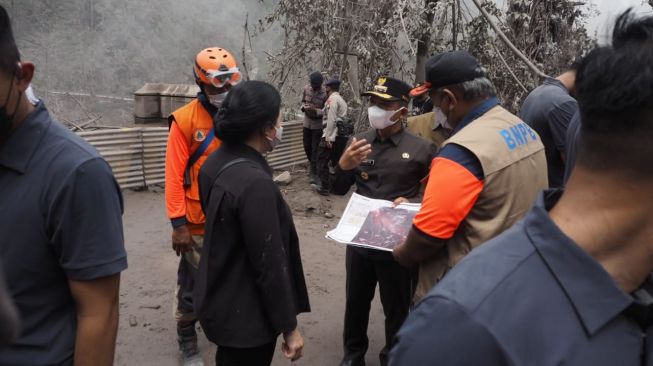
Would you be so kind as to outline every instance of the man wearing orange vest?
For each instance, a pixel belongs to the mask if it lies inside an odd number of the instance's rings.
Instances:
[[[405,243],[395,248],[393,252],[396,261],[408,267],[418,266],[419,272],[414,301],[419,301],[454,266],[474,248],[500,234],[525,215],[541,190],[547,188],[547,171],[544,147],[538,135],[524,122],[500,106],[495,88],[476,59],[466,51],[454,51],[433,56],[426,64],[427,83],[412,94],[429,91],[437,120],[453,128],[452,134],[445,142],[432,164],[420,211],[416,216]]]
[[[203,240],[205,219],[199,199],[198,174],[202,165],[208,156],[219,147],[220,141],[214,136],[213,119],[232,86],[236,85],[242,78],[235,59],[230,52],[222,48],[214,47],[203,50],[196,55],[193,71],[200,90],[196,99],[175,111],[169,117],[170,130],[166,152],[165,193],[167,212],[173,228],[172,237],[172,246],[177,255],[182,257],[179,265],[177,287],[175,294],[174,308],[182,365],[191,366],[203,365],[197,346],[197,335],[195,329],[196,318],[193,307],[192,296],[195,275],[199,262],[199,256]]]

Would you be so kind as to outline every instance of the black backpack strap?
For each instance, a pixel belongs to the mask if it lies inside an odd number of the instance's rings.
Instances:
[[[238,158],[229,162],[222,167],[218,172],[215,177],[216,181],[220,175],[226,171],[228,169],[235,165],[247,162],[253,162],[252,160],[245,158]]]

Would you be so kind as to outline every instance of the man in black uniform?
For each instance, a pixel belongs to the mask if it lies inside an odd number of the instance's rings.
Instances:
[[[418,201],[422,179],[427,176],[436,148],[432,143],[415,135],[404,128],[403,123],[407,118],[410,86],[402,81],[387,77],[380,77],[373,90],[362,94],[371,97],[368,115],[372,129],[353,138],[339,162],[331,193],[342,195],[347,193],[352,184],[356,184],[358,194],[375,199],[393,200],[397,203],[412,200]],[[371,302],[374,296],[376,283],[379,282],[380,296],[386,318],[385,325],[386,345],[380,355],[381,365],[386,365],[387,353],[392,339],[407,316],[412,294],[412,273],[393,260],[392,253],[348,246],[346,250],[346,303],[344,333],[344,344],[345,354],[341,365],[365,365],[364,357],[368,347],[367,329]]]

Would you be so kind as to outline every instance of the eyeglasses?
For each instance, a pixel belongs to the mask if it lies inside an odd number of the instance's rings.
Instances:
[[[216,70],[207,70],[206,74],[211,84],[212,85],[217,88],[223,88],[227,84],[234,86],[238,84],[242,79],[242,75],[237,67],[234,67],[227,70],[222,71]]]

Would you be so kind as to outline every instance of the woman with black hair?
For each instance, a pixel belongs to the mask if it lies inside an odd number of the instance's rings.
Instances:
[[[294,361],[303,355],[303,339],[297,328],[296,314],[310,311],[309,303],[299,249],[299,242],[290,210],[272,179],[272,171],[263,156],[281,141],[280,109],[281,99],[276,89],[267,83],[256,81],[249,81],[232,88],[215,120],[215,132],[224,144],[206,160],[202,167],[199,178],[202,205],[207,218],[199,274],[194,293],[197,315],[209,340],[218,345],[216,363],[221,366],[240,365],[254,366],[271,364],[278,335],[282,334],[284,339],[282,350],[285,357]]]

